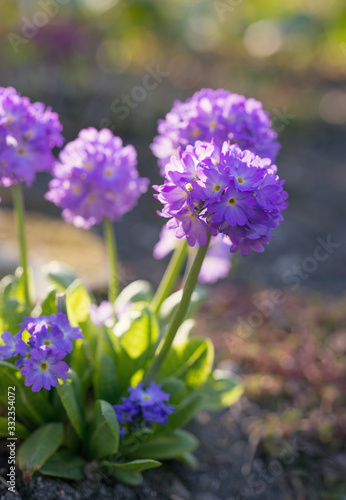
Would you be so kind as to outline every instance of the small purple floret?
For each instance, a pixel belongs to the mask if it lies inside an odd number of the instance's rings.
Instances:
[[[32,349],[30,355],[30,359],[26,360],[20,374],[25,375],[25,386],[28,387],[32,385],[32,391],[37,392],[44,388],[48,391],[51,387],[55,387],[59,384],[58,377],[65,379],[67,378],[68,365],[62,360],[65,356],[65,353],[57,349],[44,346],[37,349]]]

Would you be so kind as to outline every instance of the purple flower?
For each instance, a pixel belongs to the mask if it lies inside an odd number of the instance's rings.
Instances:
[[[142,407],[155,404],[155,403],[168,401],[170,396],[162,390],[162,386],[153,382],[145,390],[142,383],[138,384],[135,388],[131,387],[129,389],[130,395],[129,400],[133,402],[138,402]]]
[[[61,135],[62,128],[57,114],[52,112],[50,108],[46,108],[42,103],[31,103],[27,97],[22,97],[12,88],[0,88],[0,184],[6,187],[24,181],[29,187],[34,180],[37,172],[46,171],[50,172],[54,161],[52,151],[53,147],[63,145],[63,139]]]
[[[56,314],[50,314],[49,321],[52,326],[52,330],[56,329],[61,331],[63,335],[63,339],[61,340],[61,344],[60,348],[68,353],[72,351],[72,340],[77,340],[83,338],[82,330],[78,327],[72,327],[66,314],[62,313]]]
[[[72,327],[66,314],[62,313],[52,314],[49,316],[33,317],[23,318],[23,322],[19,324],[31,335],[28,343],[30,347],[40,347],[41,345],[45,345],[49,347],[55,347],[67,353],[71,352],[72,348],[72,340],[76,340],[82,338],[83,336],[79,327]]]
[[[119,405],[113,405],[117,415],[118,421],[123,422],[133,422],[138,420],[141,416],[141,411],[139,405],[135,404],[131,401],[123,397],[123,404]]]
[[[113,307],[111,303],[107,301],[102,301],[99,306],[95,305],[91,305],[89,311],[91,321],[97,326],[101,326],[104,324],[114,316],[114,311]]]
[[[21,374],[25,376],[25,386],[28,387],[32,385],[32,391],[37,392],[44,388],[48,390],[52,387],[56,387],[59,383],[58,378],[67,379],[68,364],[61,360],[65,357],[66,353],[54,348],[44,346],[38,349],[32,349],[30,355],[30,359],[26,360],[22,369],[21,370]]]
[[[42,327],[34,333],[31,337],[29,341],[29,346],[37,348],[45,346],[55,348],[64,351],[63,347],[65,347],[64,342],[64,334],[60,329],[55,326],[51,328],[46,324],[42,324]]]
[[[170,218],[166,225],[167,229],[173,230],[176,238],[185,238],[190,246],[206,246],[208,232],[213,236],[220,234],[228,235],[231,252],[241,251],[242,255],[247,255],[250,248],[258,252],[264,249],[263,245],[269,242],[271,229],[275,228],[283,220],[282,212],[288,205],[286,199],[288,195],[283,189],[283,183],[276,174],[277,168],[269,159],[262,159],[249,151],[242,151],[236,146],[225,142],[220,149],[216,144],[196,142],[195,146],[188,146],[185,151],[179,150],[178,158],[173,157],[164,170],[165,182],[160,186],[154,186],[159,194],[155,195],[164,206],[161,215],[166,218]],[[175,193],[175,185],[181,194],[179,201]]]
[[[5,330],[1,336],[1,338],[4,344],[0,346],[0,359],[8,359],[19,354],[23,355],[26,351],[26,347],[27,347],[25,343],[22,339],[22,330],[15,335],[11,335],[13,334]]]
[[[153,404],[142,406],[142,410],[143,418],[149,423],[156,423],[160,425],[166,425],[168,422],[168,418],[170,414],[174,413],[174,406],[160,403]]]
[[[161,425],[167,424],[169,415],[174,412],[174,406],[167,404],[170,395],[162,390],[162,386],[153,382],[146,388],[144,388],[142,382],[135,387],[129,387],[130,396],[126,398],[122,398],[122,404],[114,406],[119,422],[121,422],[121,428],[120,437],[131,431],[140,430],[146,427],[150,427],[154,423]]]
[[[124,147],[121,139],[114,136],[110,130],[106,129],[98,131],[94,128],[89,128],[80,131],[78,138],[66,145],[60,154],[59,161],[54,168],[54,178],[49,185],[50,189],[45,198],[63,208],[62,215],[66,221],[82,228],[87,229],[107,217],[113,220],[118,219],[134,207],[138,200],[139,196],[147,190],[149,180],[139,177],[137,169],[137,156],[135,148],[130,145]]]
[[[273,130],[268,113],[262,109],[262,104],[254,99],[247,99],[241,95],[231,93],[223,89],[216,90],[208,89],[202,89],[185,102],[175,101],[173,108],[166,116],[164,120],[159,120],[158,135],[151,146],[152,151],[159,161],[159,165],[163,168],[169,162],[172,155],[177,156],[178,147],[185,147],[190,144],[194,144],[196,140],[209,142],[213,139],[220,148],[226,140],[244,150],[248,150],[263,158],[268,158],[275,160],[280,147],[276,139],[278,134]]]

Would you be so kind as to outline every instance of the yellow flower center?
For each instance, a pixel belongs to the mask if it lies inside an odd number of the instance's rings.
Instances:
[[[232,115],[230,115],[229,119],[232,123],[233,122],[235,121],[235,117]]]
[[[238,183],[243,184],[244,182],[244,181],[243,177],[237,177],[237,179]]]
[[[93,165],[89,162],[85,164],[85,169],[89,171],[93,169]]]
[[[210,130],[214,131],[216,129],[217,123],[215,121],[211,121],[213,122],[210,122],[209,126]]]
[[[96,201],[96,196],[91,194],[87,197],[87,201],[91,203]]]
[[[219,184],[215,184],[213,187],[213,191],[216,192],[220,191],[221,187]]]
[[[49,366],[47,362],[41,362],[39,366],[41,371],[47,371],[48,367]]]
[[[228,204],[231,206],[234,206],[236,203],[236,199],[233,197],[232,197],[228,200]]]
[[[51,346],[51,344],[52,346],[51,341],[47,340],[45,342],[44,340],[44,345],[49,346]]]
[[[74,185],[72,189],[75,194],[80,194],[82,190],[81,186],[79,185]]]
[[[193,136],[196,138],[200,136],[200,130],[198,129],[194,129],[193,132]]]
[[[18,154],[20,155],[24,155],[25,152],[23,148],[18,148]]]
[[[110,168],[109,168],[105,170],[105,173],[106,177],[110,177],[108,178],[112,177],[113,173],[113,170]]]

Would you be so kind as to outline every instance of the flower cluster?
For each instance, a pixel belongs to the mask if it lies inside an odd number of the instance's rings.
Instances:
[[[166,115],[165,120],[160,120],[158,128],[159,135],[155,138],[151,148],[153,153],[159,160],[159,164],[162,168],[169,162],[171,155],[177,155],[177,148],[192,145],[198,140],[209,142],[213,139],[220,148],[225,140],[233,144],[237,144],[239,148],[250,151],[263,158],[275,159],[280,147],[276,139],[278,134],[273,130],[268,113],[263,110],[260,102],[252,98],[248,99],[241,95],[231,93],[223,89],[216,90],[208,89],[201,89],[185,102],[176,101],[171,111]]]
[[[153,382],[145,389],[141,383],[134,388],[130,386],[129,391],[130,395],[126,398],[122,398],[122,404],[114,406],[120,426],[120,436],[123,437],[127,432],[149,427],[154,423],[161,425],[167,424],[169,415],[174,412],[174,406],[166,403],[171,396],[162,390],[160,385]]]
[[[32,104],[27,97],[21,97],[14,88],[0,88],[0,183],[6,187],[24,181],[29,187],[34,180],[37,172],[44,171],[51,171],[54,160],[52,153],[52,147],[63,145],[63,137],[61,136],[62,126],[59,121],[58,115],[39,102]]]
[[[231,252],[241,251],[242,255],[247,255],[251,248],[258,253],[264,251],[263,245],[269,242],[270,230],[276,227],[283,219],[281,213],[288,205],[285,201],[288,195],[282,188],[284,181],[280,181],[276,173],[277,167],[268,159],[262,159],[249,151],[242,151],[236,146],[225,142],[221,150],[216,144],[198,142],[193,146],[188,146],[184,151],[180,150],[177,158],[172,156],[164,171],[165,181],[163,185],[153,187],[160,193],[155,195],[164,206],[161,215],[170,219],[166,226],[170,229],[175,229],[175,236],[179,238],[186,237],[188,244],[193,247],[196,243],[203,247],[207,244],[208,232],[214,236],[220,233],[227,235],[231,243]]]
[[[4,344],[0,346],[0,359],[8,359],[14,357],[19,356],[15,363],[18,369],[21,369],[21,374],[25,376],[25,385],[28,387],[32,385],[32,391],[37,392],[44,388],[48,390],[58,385],[58,377],[65,379],[67,378],[68,365],[63,361],[67,353],[72,352],[72,341],[83,337],[80,328],[71,326],[67,317],[64,313],[58,313],[47,316],[23,318],[23,322],[19,324],[21,330],[14,336],[9,332],[4,332],[1,337]]]
[[[198,282],[206,284],[212,284],[223,278],[227,277],[231,267],[230,248],[231,244],[228,237],[222,234],[218,234],[216,237],[212,237],[198,277]],[[160,234],[160,241],[155,245],[153,253],[154,258],[159,259],[163,258],[175,249],[178,241],[173,231],[170,230],[164,225]]]
[[[139,196],[147,190],[148,179],[140,178],[137,169],[137,156],[135,148],[130,145],[124,147],[121,139],[114,136],[110,130],[106,129],[98,131],[94,128],[89,128],[80,131],[78,138],[66,145],[60,154],[59,161],[54,167],[54,179],[49,183],[50,191],[45,195],[48,200],[63,208],[62,215],[66,221],[80,227],[87,229],[107,217],[112,220],[118,219],[131,209],[137,202]]]

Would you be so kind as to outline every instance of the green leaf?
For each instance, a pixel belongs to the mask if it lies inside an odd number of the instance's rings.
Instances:
[[[112,358],[107,354],[102,354],[97,362],[97,367],[95,372],[93,381],[95,393],[97,399],[101,399],[107,401],[112,404],[115,404],[119,398],[120,394],[119,393],[117,381],[118,377],[116,367],[114,362]]]
[[[143,475],[139,472],[131,472],[123,471],[118,469],[110,462],[103,461],[102,464],[102,469],[104,473],[112,477],[121,482],[130,486],[139,486],[143,480]]]
[[[116,300],[116,307],[117,311],[121,312],[125,308],[128,303],[133,302],[145,302],[150,303],[153,296],[153,292],[151,284],[149,282],[142,280],[138,280],[133,282],[121,291]]]
[[[197,392],[192,392],[177,406],[174,414],[170,415],[169,420],[167,425],[169,429],[173,429],[178,427],[182,427],[189,423],[198,411],[202,408],[205,396],[201,393]]]
[[[187,392],[186,384],[181,379],[173,378],[169,378],[162,381],[162,390],[170,395],[169,403],[174,405],[178,405],[183,399],[186,396]]]
[[[39,428],[30,435],[21,445],[18,452],[18,464],[23,473],[25,479],[31,479],[34,473],[39,470],[46,462],[59,448],[62,445],[64,436],[62,423],[49,423]]]
[[[201,390],[205,396],[203,403],[203,409],[208,411],[219,410],[228,407],[238,401],[242,395],[244,390],[238,379],[234,377],[233,378],[213,379],[207,381],[205,385],[201,387]]]
[[[197,458],[193,454],[189,452],[185,452],[180,456],[174,457],[178,460],[187,465],[193,470],[198,470],[199,468],[199,462]]]
[[[206,339],[194,337],[183,343],[172,347],[163,364],[158,375],[158,380],[170,377],[180,378],[185,381],[188,387],[193,388],[197,388],[206,382],[211,372],[214,359],[214,348],[210,339]]]
[[[175,337],[173,344],[176,345],[186,342],[188,339],[190,334],[194,328],[196,323],[195,320],[191,318],[184,321],[179,328]]]
[[[13,436],[19,439],[23,439],[27,437],[29,433],[29,431],[20,422],[16,421],[15,424],[15,428],[11,427],[11,430],[15,430],[15,435]],[[6,417],[0,417],[0,438],[3,437],[7,437],[9,436],[8,425],[8,418]]]
[[[125,440],[123,454],[126,456],[133,456],[139,458],[145,458],[150,457],[153,459],[161,460],[174,458],[181,455],[186,452],[194,451],[198,445],[198,440],[190,433],[181,429],[175,429],[175,430],[163,433],[148,439],[147,441],[140,443],[140,441],[136,450],[127,452],[126,449],[126,442]],[[131,447],[133,450],[133,442],[131,442]]]
[[[42,425],[47,421],[54,419],[54,412],[49,400],[49,391],[40,391],[36,393],[33,393],[30,388],[24,386],[24,377],[16,370],[10,369],[4,366],[5,362],[0,362],[4,367],[1,371],[0,398],[0,402],[7,406],[7,387],[15,387],[16,401],[16,413],[18,418],[30,429]]]
[[[162,304],[159,314],[159,320],[161,324],[166,325],[170,320],[174,312],[178,305],[181,301],[182,295],[182,290],[179,290],[168,297]],[[204,288],[197,287],[193,293],[191,297],[189,308],[185,317],[188,318],[194,315],[200,306],[205,300],[207,294]]]
[[[84,393],[88,390],[91,385],[92,377],[95,368],[93,359],[90,350],[89,342],[84,339],[78,339],[74,344],[72,355],[71,367],[78,375],[81,381],[82,386]]]
[[[145,367],[146,363],[150,360],[154,352],[159,333],[157,321],[150,309],[146,304],[140,303],[137,310],[134,310],[124,315],[122,321],[127,321],[126,325],[120,337],[116,338],[117,342],[112,341],[116,352],[115,356],[117,369],[118,373],[119,389],[122,394],[130,384],[132,376],[141,369]],[[116,335],[120,334],[118,328],[119,323],[115,326]]]
[[[76,279],[74,272],[66,265],[56,261],[52,261],[42,267],[42,271],[53,284],[56,285],[59,291],[65,291]]]
[[[80,438],[83,438],[85,428],[84,411],[82,397],[82,391],[78,375],[71,370],[68,371],[69,378],[61,383],[56,388],[70,421]]]
[[[87,463],[82,457],[78,456],[67,450],[63,449],[54,454],[41,468],[40,473],[51,476],[74,480],[81,480],[85,479],[84,469]]]
[[[1,327],[2,331],[6,330],[14,334],[18,332],[19,329],[18,324],[22,321],[23,317],[27,316],[31,313],[25,304],[13,298],[9,298],[3,305],[2,316],[2,322]]]
[[[107,457],[112,454],[117,452],[119,444],[119,426],[115,411],[109,402],[101,400],[97,400],[95,404],[95,412],[89,444],[89,452],[91,457],[95,459],[101,459]]]
[[[127,472],[139,472],[150,469],[155,468],[156,468],[162,465],[161,462],[155,460],[147,459],[138,459],[130,462],[120,463],[112,463],[112,464],[116,469]]]
[[[90,295],[80,280],[75,280],[68,288],[66,291],[66,298],[67,310],[68,314],[71,324],[76,325],[84,322],[88,319],[89,315],[89,311],[91,303]]]
[[[51,285],[47,290],[45,295],[40,304],[37,305],[32,312],[32,315],[35,316],[49,315],[53,313],[55,314],[56,312],[56,294],[58,290],[54,285]]]

